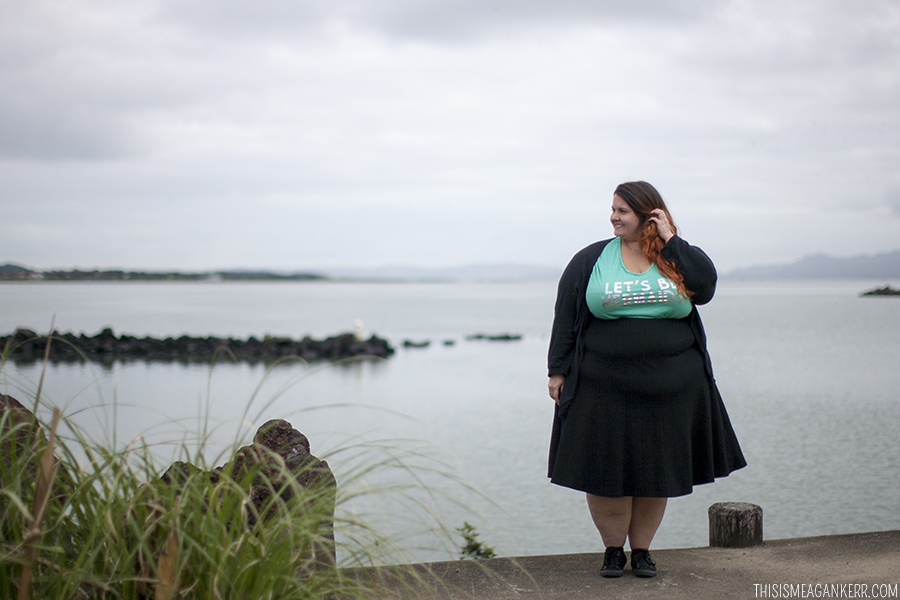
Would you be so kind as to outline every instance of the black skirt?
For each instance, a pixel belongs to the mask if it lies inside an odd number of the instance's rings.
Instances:
[[[674,497],[689,494],[693,485],[708,483],[746,465],[744,458],[715,384],[706,375],[703,358],[687,319],[625,319],[605,320],[592,318],[585,333],[584,357],[575,397],[564,419],[555,418],[551,445],[549,474],[553,483],[600,496]]]

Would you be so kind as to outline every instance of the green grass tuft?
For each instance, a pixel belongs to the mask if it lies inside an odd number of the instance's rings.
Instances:
[[[456,529],[463,539],[463,543],[460,547],[460,559],[490,559],[496,556],[495,548],[487,545],[483,542],[477,539],[479,535],[474,526],[465,521],[463,526]]]

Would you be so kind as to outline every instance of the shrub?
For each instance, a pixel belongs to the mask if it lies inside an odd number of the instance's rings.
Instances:
[[[464,522],[463,526],[455,530],[463,537],[463,543],[460,547],[460,559],[488,559],[496,556],[494,547],[488,546],[477,539],[479,534],[471,524]]]

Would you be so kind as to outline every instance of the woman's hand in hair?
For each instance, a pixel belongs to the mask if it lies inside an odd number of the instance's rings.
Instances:
[[[667,213],[663,210],[659,208],[652,210],[648,219],[656,224],[658,233],[663,242],[667,243],[675,234],[669,220]]]

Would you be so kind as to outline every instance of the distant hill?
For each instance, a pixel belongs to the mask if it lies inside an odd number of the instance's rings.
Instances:
[[[17,265],[9,264],[0,265],[0,280],[26,280],[31,278],[33,271]]]
[[[900,279],[900,249],[892,252],[879,254],[872,256],[860,256],[845,258],[840,258],[819,254],[807,257],[786,265],[763,265],[737,269],[727,273],[723,277],[729,279],[758,280],[854,278],[855,279]]]

